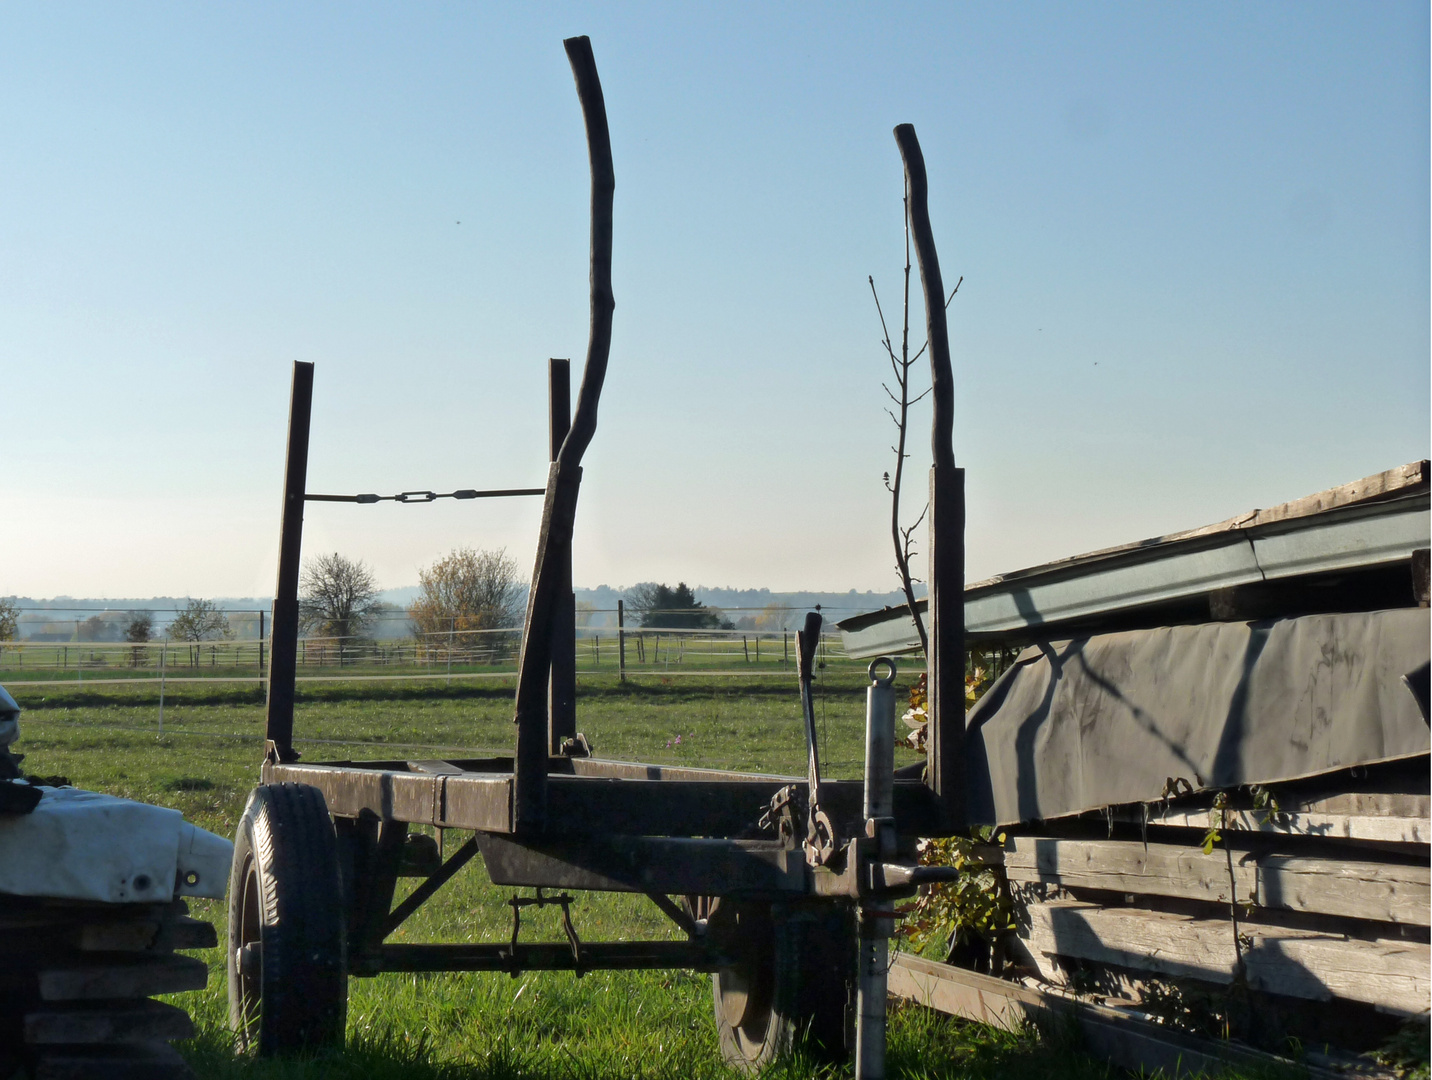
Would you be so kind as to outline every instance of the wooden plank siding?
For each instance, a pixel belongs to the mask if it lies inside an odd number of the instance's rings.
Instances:
[[[1243,853],[1234,853],[1232,881],[1239,902],[1253,902],[1260,907],[1420,926],[1432,924],[1432,877],[1428,867],[1383,862]],[[1229,866],[1221,849],[1205,856],[1201,849],[1174,845],[1111,840],[1071,840],[1025,836],[1012,838],[1005,852],[1005,870],[1011,882],[1042,882],[1067,887],[1182,898],[1225,904],[1231,900]]]
[[[1426,796],[1345,796],[1278,813],[1271,821],[1262,811],[1230,810],[1228,814],[1228,828],[1265,835],[1307,836],[1336,840],[1369,841],[1427,845],[1432,838]],[[1146,825],[1206,829],[1209,823],[1209,811],[1205,809],[1162,809],[1155,805],[1150,808]],[[1400,808],[1404,813],[1379,812]],[[1120,818],[1132,821],[1132,817],[1121,813]]]
[[[1410,1015],[1426,1011],[1432,990],[1432,953],[1426,943],[1384,938],[1359,939],[1335,933],[1240,922],[1240,928],[1252,941],[1244,953],[1249,983],[1254,989],[1312,1000],[1330,1000],[1335,997],[1370,1004],[1384,1011]],[[1045,957],[1067,957],[1170,977],[1187,977],[1224,985],[1231,982],[1236,957],[1230,920],[1127,908],[1107,908],[1068,900],[1029,905],[1029,948]]]

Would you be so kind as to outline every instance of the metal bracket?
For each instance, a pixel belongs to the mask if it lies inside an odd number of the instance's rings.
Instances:
[[[573,898],[565,892],[553,897],[544,897],[542,887],[536,887],[535,897],[523,897],[516,894],[507,901],[513,912],[513,924],[510,944],[506,958],[508,962],[507,970],[514,979],[522,971],[517,961],[517,951],[521,922],[521,908],[531,906],[541,908],[552,904],[561,907],[563,929],[571,949],[575,974],[579,979],[587,970],[583,962],[582,946],[571,919],[570,906]]]
[[[762,831],[774,830],[785,848],[792,851],[796,846],[796,819],[802,815],[803,794],[798,785],[787,785],[779,790],[771,799],[757,824],[757,828]]]

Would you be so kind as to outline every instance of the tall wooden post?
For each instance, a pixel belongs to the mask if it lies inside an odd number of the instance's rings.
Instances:
[[[928,758],[927,781],[941,800],[949,826],[962,825],[965,816],[962,780],[965,711],[964,668],[964,471],[956,467],[953,449],[954,388],[942,278],[928,211],[928,182],[923,156],[913,125],[903,124],[893,130],[905,167],[911,233],[919,265],[926,316],[933,403],[931,487],[929,517],[929,573],[930,653],[928,660]]]
[[[558,584],[557,608],[554,614],[552,626],[551,664],[548,695],[549,753],[561,754],[563,741],[576,735],[575,694],[576,668],[575,645],[575,601],[572,579],[572,551],[569,541],[559,557],[563,578]],[[570,428],[570,360],[549,359],[549,427],[550,461],[555,462]]]
[[[624,617],[624,601],[619,598],[617,602],[618,634],[619,682],[625,682],[626,672]]]
[[[563,41],[574,76],[586,128],[591,176],[590,315],[588,350],[570,430],[549,472],[541,527],[524,628],[515,705],[516,742],[513,801],[513,829],[524,834],[541,830],[545,822],[549,748],[547,695],[551,665],[552,627],[558,611],[562,583],[570,578],[563,571],[562,553],[570,546],[581,476],[581,459],[596,430],[599,399],[609,359],[614,305],[611,276],[614,179],[609,130],[602,91],[589,39],[580,36]]]
[[[313,383],[313,363],[294,362],[282,512],[279,561],[274,603],[266,725],[266,759],[278,762],[296,761],[299,755],[292,748],[292,736],[299,620],[298,595]]]

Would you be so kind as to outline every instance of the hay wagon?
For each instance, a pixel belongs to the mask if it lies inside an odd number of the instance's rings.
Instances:
[[[915,838],[945,834],[960,824],[955,763],[963,717],[963,479],[951,452],[952,388],[939,267],[927,217],[925,165],[912,127],[895,129],[910,187],[912,221],[929,315],[935,410],[931,527],[934,714],[929,765],[923,778],[893,777],[893,666],[872,682],[866,783],[821,778],[810,708],[811,663],[820,616],[808,616],[798,659],[810,764],[805,778],[596,759],[577,729],[571,543],[583,453],[594,434],[612,327],[611,262],[613,172],[604,103],[589,42],[577,37],[566,42],[584,114],[592,172],[591,337],[574,411],[565,361],[552,362],[549,398],[551,468],[544,488],[402,493],[396,501],[542,496],[544,509],[520,652],[512,755],[479,759],[303,761],[292,746],[301,536],[304,504],[318,499],[373,504],[384,496],[309,494],[306,481],[313,365],[294,365],[262,781],[252,794],[238,830],[229,909],[229,984],[232,1019],[242,1044],[269,1054],[342,1041],[348,979],[387,972],[686,969],[712,972],[716,1021],[726,1059],[757,1068],[803,1035],[832,1055],[851,1051],[860,1029],[862,1075],[876,1077],[883,1040],[885,944],[893,919],[891,900],[952,872],[915,865]],[[507,940],[479,943],[396,944],[393,932],[477,855],[494,884],[536,891],[513,901],[512,933]],[[581,939],[569,915],[570,892],[586,890],[645,894],[684,934],[684,940],[598,942]],[[556,943],[521,940],[523,907],[561,905],[566,935]],[[469,836],[448,854],[413,826]],[[400,877],[422,879],[395,905]],[[955,706],[939,706],[946,683]]]

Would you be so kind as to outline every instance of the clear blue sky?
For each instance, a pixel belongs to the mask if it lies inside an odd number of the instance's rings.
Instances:
[[[950,311],[958,397],[956,456],[968,468],[970,579],[1266,506],[1427,455],[1429,439],[1429,7],[1425,4],[384,5],[338,4],[6,5],[0,12],[0,391],[6,429],[0,456],[0,595],[258,595],[272,591],[290,363],[317,364],[311,491],[540,485],[545,474],[545,357],[585,354],[588,177],[580,115],[560,39],[589,33],[605,89],[617,173],[614,341],[599,430],[588,456],[577,531],[576,580],[583,585],[658,580],[780,589],[892,587],[882,472],[890,467],[877,324],[865,277],[873,272],[892,311],[901,261],[901,171],[891,127],[914,122],[928,158],[934,227],[946,280],[966,279]],[[455,545],[503,546],[529,567],[539,507],[527,504],[310,508],[306,547],[364,557],[392,587]],[[917,491],[929,457],[925,414],[913,441]]]

